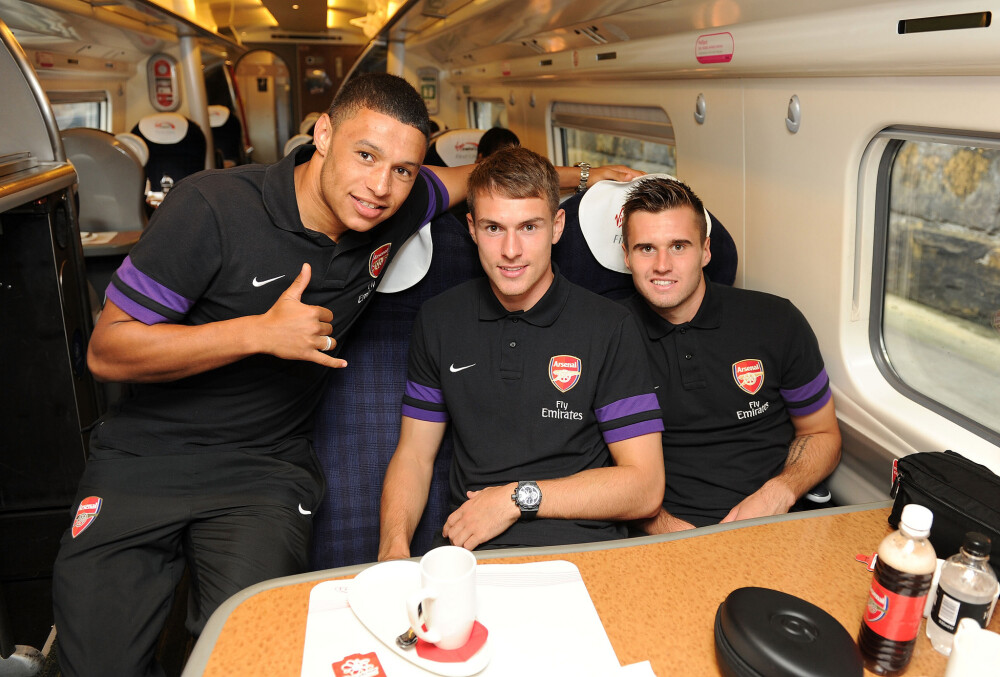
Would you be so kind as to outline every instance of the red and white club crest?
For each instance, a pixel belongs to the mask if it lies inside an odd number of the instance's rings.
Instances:
[[[732,367],[733,376],[738,386],[746,392],[752,395],[757,393],[763,385],[764,379],[764,369],[762,363],[759,359],[744,359],[733,364]]]
[[[381,246],[371,254],[369,264],[369,271],[372,278],[377,278],[380,272],[384,266],[388,258],[389,252],[391,248],[391,243],[386,244]]]
[[[558,355],[550,358],[548,373],[550,380],[555,387],[562,392],[566,392],[576,385],[581,376],[582,370],[582,362],[578,357],[567,355]]]
[[[71,536],[75,538],[93,523],[100,511],[102,500],[100,497],[92,496],[82,500],[80,504],[72,525]]]

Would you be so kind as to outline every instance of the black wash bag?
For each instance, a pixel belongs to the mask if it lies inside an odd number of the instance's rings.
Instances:
[[[915,503],[926,507],[932,511],[934,517],[929,538],[939,558],[944,559],[958,552],[968,531],[978,531],[989,536],[993,544],[990,562],[995,570],[1000,570],[1000,478],[988,468],[972,461],[949,449],[943,452],[923,452],[911,454],[894,461],[894,478],[891,495],[895,500],[888,520],[890,525],[897,529],[902,509],[906,504]]]

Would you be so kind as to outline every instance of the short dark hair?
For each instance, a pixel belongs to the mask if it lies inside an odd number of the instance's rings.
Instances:
[[[497,194],[508,199],[523,199],[537,197],[547,201],[554,217],[559,208],[559,177],[553,165],[549,160],[526,148],[518,146],[510,146],[499,150],[477,164],[469,176],[467,186],[467,200],[470,212],[475,220],[475,205],[477,194]]]
[[[694,212],[699,231],[701,244],[706,240],[708,226],[702,201],[686,184],[678,180],[656,177],[639,181],[630,189],[622,209],[622,235],[625,248],[628,249],[628,226],[629,218],[633,213],[640,212],[655,214],[672,209],[690,207]]]
[[[499,127],[493,127],[485,132],[479,141],[477,155],[481,158],[485,158],[491,155],[499,149],[511,146],[520,146],[520,141],[515,133],[505,128]]]
[[[334,129],[344,121],[354,116],[362,109],[368,109],[391,117],[402,123],[415,127],[428,139],[430,132],[430,122],[426,106],[420,94],[403,78],[386,73],[368,73],[357,76],[345,84],[335,97],[327,111]]]

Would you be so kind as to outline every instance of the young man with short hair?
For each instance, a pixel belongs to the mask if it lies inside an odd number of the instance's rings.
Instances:
[[[636,181],[622,209],[625,256],[638,294],[625,303],[640,325],[664,419],[662,450],[667,473],[666,489],[660,514],[642,525],[650,533],[663,533],[716,523],[787,512],[800,497],[831,473],[839,460],[841,440],[828,380],[816,338],[803,316],[787,299],[707,282],[702,270],[710,258],[703,204],[688,186],[676,180],[658,178]]]
[[[450,474],[452,512],[442,529],[442,539],[465,548],[549,545],[621,538],[627,534],[621,521],[650,517],[658,510],[663,490],[663,470],[659,439],[660,413],[650,385],[638,331],[623,307],[564,280],[551,263],[551,249],[562,233],[565,213],[558,207],[559,179],[551,163],[525,148],[506,148],[481,161],[471,175],[468,183],[469,227],[487,278],[467,282],[424,303],[413,332],[399,443],[388,468],[382,495],[380,560],[408,557],[410,541],[426,504],[434,460],[450,420],[456,447]]]

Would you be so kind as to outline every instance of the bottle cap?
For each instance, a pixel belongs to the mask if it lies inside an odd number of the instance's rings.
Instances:
[[[965,535],[965,539],[962,548],[970,555],[978,557],[985,557],[990,555],[991,551],[991,541],[988,536],[979,532],[969,532]]]
[[[903,509],[901,515],[900,526],[905,528],[907,532],[915,538],[924,538],[928,536],[930,532],[931,525],[933,521],[933,513],[926,507],[916,504],[907,504]]]

